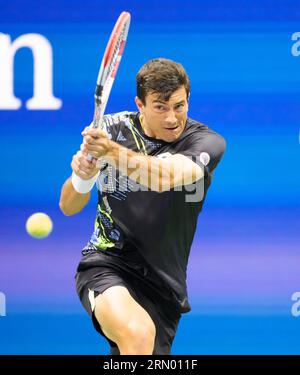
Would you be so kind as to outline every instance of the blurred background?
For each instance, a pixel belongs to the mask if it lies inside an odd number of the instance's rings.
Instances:
[[[100,62],[113,25],[122,10],[131,11],[132,21],[125,53],[108,103],[107,112],[135,109],[135,75],[141,65],[152,57],[165,57],[183,63],[191,79],[190,116],[206,124],[224,136],[227,142],[227,151],[217,170],[202,213],[199,219],[188,270],[188,286],[192,312],[183,316],[173,348],[173,354],[300,354],[300,308],[291,296],[300,289],[300,178],[299,173],[300,151],[299,139],[300,119],[300,1],[257,0],[165,1],[93,1],[0,1],[0,122],[1,132],[0,291],[7,298],[0,317],[0,354],[108,354],[108,345],[95,331],[76,294],[74,277],[82,249],[92,232],[96,205],[95,193],[85,211],[73,217],[64,217],[58,207],[61,186],[71,172],[70,163],[81,142],[81,129],[90,123],[93,115],[93,92]],[[34,240],[25,231],[25,221],[33,212],[45,212],[51,216],[54,226],[52,234],[44,240]],[[38,99],[28,102],[35,95]]]

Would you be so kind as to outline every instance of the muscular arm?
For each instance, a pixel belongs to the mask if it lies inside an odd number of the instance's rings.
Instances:
[[[201,167],[185,156],[180,154],[171,155],[168,157],[162,159],[157,157],[142,155],[121,146],[111,141],[109,151],[105,157],[109,162],[113,162],[120,171],[136,182],[147,187],[151,190],[159,192],[166,191],[177,186],[182,186],[190,184],[202,178],[204,174]]]
[[[188,185],[202,178],[204,174],[200,166],[185,156],[180,154],[176,154],[166,158],[155,157],[146,155],[142,155],[124,147],[108,139],[106,133],[99,129],[87,129],[82,133],[84,137],[83,148],[84,152],[89,153],[95,158],[104,157],[109,164],[113,165],[120,171],[136,182],[147,187],[151,190],[159,192],[166,191],[177,186],[181,186]]]
[[[88,202],[90,198],[90,192],[83,194],[78,193],[74,188],[71,181],[71,177],[65,181],[65,182],[62,188],[61,193],[59,204],[59,206],[61,210],[66,216],[70,216],[75,214],[79,212],[85,207]]]

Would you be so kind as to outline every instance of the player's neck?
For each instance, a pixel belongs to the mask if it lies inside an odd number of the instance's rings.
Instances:
[[[145,121],[145,120],[142,114],[140,114],[139,117],[140,122],[141,126],[142,129],[145,135],[152,138],[156,138],[155,134],[148,129],[147,124]]]

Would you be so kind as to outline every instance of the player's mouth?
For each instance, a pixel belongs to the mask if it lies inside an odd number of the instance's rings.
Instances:
[[[175,125],[177,126],[167,127],[165,127],[166,130],[173,131],[178,129],[179,127],[179,125]]]

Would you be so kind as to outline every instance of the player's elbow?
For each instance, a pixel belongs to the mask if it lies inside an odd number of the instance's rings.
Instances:
[[[60,199],[59,206],[59,207],[62,213],[66,216],[70,216],[74,215],[80,211],[82,210],[75,210],[74,207],[71,207],[67,205],[61,200]]]
[[[71,216],[72,214],[72,213],[65,204],[61,201],[59,203],[59,207],[62,213],[66,216]]]

